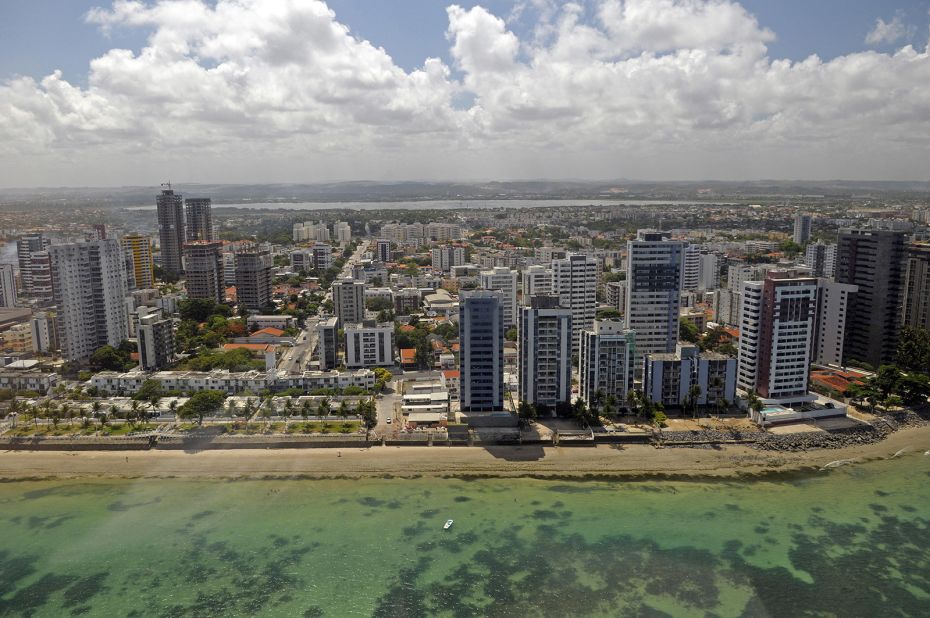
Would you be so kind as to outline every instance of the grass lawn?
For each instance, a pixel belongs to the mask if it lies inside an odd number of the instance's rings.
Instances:
[[[28,424],[19,424],[5,433],[6,436],[31,437],[43,437],[81,435],[122,436],[134,432],[150,431],[156,428],[157,424],[137,424],[133,425],[124,423],[111,425],[109,424],[101,428],[98,423],[94,423],[85,428],[79,423],[75,423],[70,427],[65,423],[60,423],[57,428],[53,425],[36,425]]]

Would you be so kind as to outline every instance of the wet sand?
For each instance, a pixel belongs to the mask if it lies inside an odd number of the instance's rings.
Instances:
[[[362,449],[320,449],[214,450],[198,452],[162,451],[107,452],[15,451],[0,452],[0,480],[48,478],[278,478],[295,477],[308,478],[404,476],[544,476],[567,477],[602,476],[639,477],[751,477],[808,469],[818,469],[837,460],[865,461],[891,457],[902,449],[925,452],[930,449],[930,425],[898,431],[879,443],[841,449],[828,449],[789,453],[761,451],[742,446],[728,446],[717,449],[659,448],[644,445],[581,447],[500,446],[496,447],[377,447]]]

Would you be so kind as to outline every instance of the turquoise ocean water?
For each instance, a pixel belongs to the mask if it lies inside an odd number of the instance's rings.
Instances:
[[[621,481],[611,482],[517,479],[405,479],[218,481],[148,480],[100,481],[19,481],[0,484],[0,616],[521,616],[929,616],[930,611],[930,457],[913,453],[896,459],[765,481]],[[441,528],[449,517],[456,521],[449,531]]]

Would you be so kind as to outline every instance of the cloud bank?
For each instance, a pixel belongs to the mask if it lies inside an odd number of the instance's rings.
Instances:
[[[114,48],[90,63],[87,87],[74,86],[59,71],[43,78],[17,77],[0,84],[0,185],[129,184],[167,179],[222,182],[305,181],[343,179],[596,178],[826,178],[927,179],[926,157],[930,133],[930,57],[927,50],[906,46],[891,53],[864,51],[825,61],[814,55],[800,62],[770,58],[766,46],[776,37],[738,3],[730,0],[593,0],[583,4],[534,2],[543,7],[529,37],[520,40],[504,19],[483,8],[448,7],[447,35],[452,66],[432,57],[412,72],[398,67],[387,51],[355,36],[321,0],[161,0],[154,2],[120,0],[89,12],[87,19],[102,29],[147,28],[152,34],[140,52]],[[908,27],[896,19],[877,23],[869,42],[894,43]]]

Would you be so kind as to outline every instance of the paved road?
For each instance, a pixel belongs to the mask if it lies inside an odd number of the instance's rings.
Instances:
[[[298,336],[295,345],[287,351],[280,362],[279,367],[290,373],[299,373],[304,371],[315,353],[318,339],[317,326],[319,319],[315,317],[306,319],[305,328]]]

